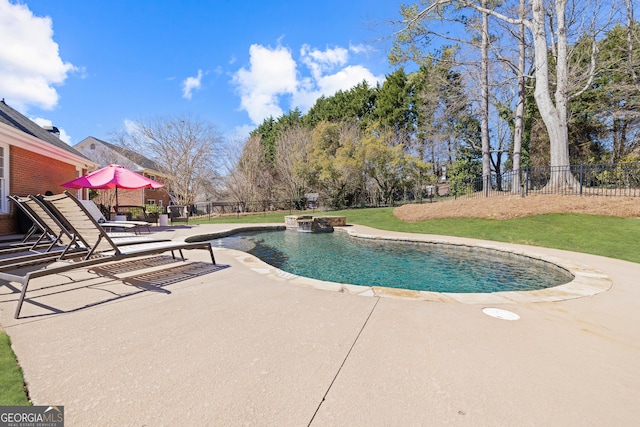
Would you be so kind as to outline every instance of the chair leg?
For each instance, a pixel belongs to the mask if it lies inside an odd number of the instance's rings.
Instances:
[[[20,281],[22,285],[22,289],[20,295],[14,316],[14,319],[18,319],[21,310],[28,286],[29,282],[29,277],[27,276],[22,280]]]

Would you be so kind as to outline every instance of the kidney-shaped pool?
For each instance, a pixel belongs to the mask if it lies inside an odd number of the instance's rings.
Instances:
[[[537,290],[556,286],[570,282],[574,278],[570,272],[552,263],[506,252],[483,248],[431,243],[356,238],[342,232],[313,234],[287,230],[283,231],[245,231],[212,240],[213,246],[239,250],[252,254],[269,264],[284,271],[297,275],[332,282],[369,286],[378,286],[423,291],[458,293],[480,293]]]

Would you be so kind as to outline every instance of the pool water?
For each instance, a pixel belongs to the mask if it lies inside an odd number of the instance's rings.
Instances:
[[[269,264],[284,271],[298,275],[338,283],[440,292],[465,293],[480,293],[542,289],[567,283],[574,278],[569,272],[553,264],[519,255],[488,249],[429,243],[421,243],[355,238],[343,232],[314,234],[288,230],[284,231],[262,231],[242,232],[226,237],[213,240],[214,246],[240,250],[252,254]]]

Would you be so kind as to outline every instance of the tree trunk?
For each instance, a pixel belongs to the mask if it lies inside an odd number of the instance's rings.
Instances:
[[[627,0],[626,4],[627,26],[627,41],[628,59],[627,61],[630,67],[630,72],[632,79],[633,83],[637,88],[640,84],[637,74],[635,70],[633,53],[634,51],[634,47],[633,38],[635,22],[634,16],[633,3],[631,0]]]
[[[518,37],[519,50],[518,63],[518,80],[517,103],[514,127],[512,165],[513,176],[512,183],[512,193],[519,193],[521,185],[520,173],[521,165],[521,155],[524,126],[525,98],[525,28],[524,23],[520,23]],[[525,0],[520,0],[519,11],[520,18],[524,20],[525,10]]]
[[[489,108],[488,68],[488,48],[489,44],[488,35],[488,14],[482,11],[481,46],[481,132],[483,180],[483,195],[488,196],[490,188],[491,162],[490,155],[490,144],[488,124]],[[486,0],[482,0],[482,7],[486,9]]]
[[[568,187],[574,188],[578,185],[570,170],[567,119],[568,104],[567,87],[568,72],[567,53],[567,42],[565,12],[567,0],[556,0],[557,38],[557,52],[555,106],[551,97],[549,81],[548,54],[548,47],[545,21],[544,0],[531,0],[532,8],[532,29],[534,41],[535,59],[535,74],[536,80],[534,93],[537,105],[549,136],[550,144],[550,159],[551,173],[549,182],[547,186],[556,189],[560,189]]]

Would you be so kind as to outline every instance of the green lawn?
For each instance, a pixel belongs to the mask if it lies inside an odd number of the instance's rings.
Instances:
[[[640,252],[637,245],[640,240],[640,219],[577,214],[551,214],[505,220],[469,219],[439,219],[410,223],[401,221],[394,217],[392,208],[350,210],[331,212],[326,214],[346,216],[348,222],[386,230],[465,237],[547,247],[594,254],[636,262],[640,262]],[[0,405],[26,405],[30,404],[24,390],[22,372],[11,349],[9,339],[4,333],[0,333]],[[262,223],[267,222],[284,223],[284,213],[241,216],[230,216],[190,222],[235,223]],[[322,215],[324,213],[304,211],[304,214]]]
[[[18,364],[15,356],[12,350],[9,338],[4,332],[0,332],[0,406],[24,406],[31,405],[24,388],[24,384],[22,371]]]

